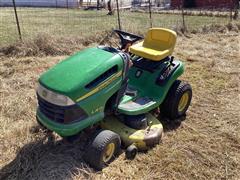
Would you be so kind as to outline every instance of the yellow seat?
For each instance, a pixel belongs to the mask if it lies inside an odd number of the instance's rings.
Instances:
[[[172,54],[176,43],[177,34],[173,31],[168,29],[160,28],[151,28],[147,33],[147,34],[143,41],[130,47],[130,52],[138,56],[139,56],[155,61],[159,61],[163,59]]]

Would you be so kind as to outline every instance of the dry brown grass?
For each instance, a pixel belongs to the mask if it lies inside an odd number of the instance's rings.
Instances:
[[[13,44],[5,46],[0,47],[0,55],[2,55],[10,57],[17,57],[46,56],[54,56],[69,55],[73,52],[77,51],[80,49],[96,42],[100,42],[107,31],[105,32],[99,33],[95,35],[88,36],[86,39],[86,37],[82,37],[68,38],[69,37],[61,38],[57,38],[48,34],[39,34],[37,38],[32,40],[33,39],[26,40],[22,42],[17,42]]]
[[[212,9],[184,9],[184,14],[190,16],[201,16],[218,17],[229,17],[230,15],[230,10],[228,9],[218,9],[220,10],[214,9],[216,10]],[[175,9],[171,10],[160,10],[157,8],[152,8],[152,10],[154,13],[161,14],[173,14],[180,15],[182,14],[182,10]],[[148,8],[145,8],[141,9],[134,9],[131,11],[136,12],[148,12]],[[234,10],[232,13],[234,14]]]
[[[240,106],[239,83],[240,61],[240,35],[234,32],[224,34],[216,33],[190,35],[190,37],[179,37],[174,56],[181,58],[186,64],[186,71],[182,78],[190,82],[193,88],[193,100],[185,121],[178,123],[164,122],[165,132],[163,143],[145,154],[141,153],[133,161],[125,160],[123,154],[108,167],[101,172],[96,172],[87,166],[82,159],[84,135],[75,144],[65,144],[58,136],[50,137],[38,128],[35,119],[36,101],[35,90],[37,79],[41,73],[65,57],[66,56],[26,57],[0,57],[0,155],[0,179],[120,179],[240,179],[240,130]]]

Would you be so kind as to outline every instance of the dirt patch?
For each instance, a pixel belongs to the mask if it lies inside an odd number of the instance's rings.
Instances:
[[[240,157],[239,146],[240,133],[239,129],[240,125],[239,83],[240,55],[239,51],[240,37],[238,33],[230,32],[225,34],[217,33],[199,34],[179,37],[175,52],[175,57],[183,60],[187,69],[181,79],[188,81],[193,87],[193,99],[186,118],[182,123],[163,121],[165,132],[163,143],[146,153],[139,153],[133,161],[126,160],[123,154],[101,172],[96,172],[85,164],[82,159],[83,143],[86,137],[82,136],[75,144],[66,144],[57,136],[49,138],[45,132],[39,130],[35,119],[36,103],[35,89],[39,75],[67,56],[25,57],[20,58],[12,57],[0,57],[0,155],[0,179],[155,179],[238,179],[240,172]]]

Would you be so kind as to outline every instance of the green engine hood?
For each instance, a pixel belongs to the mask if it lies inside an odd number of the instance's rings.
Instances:
[[[82,95],[88,92],[84,87],[90,82],[107,70],[117,63],[121,62],[121,58],[119,55],[97,48],[89,48],[79,52],[63,61],[58,64],[46,72],[40,77],[39,82],[48,89],[66,95],[74,100],[78,98],[81,94]]]

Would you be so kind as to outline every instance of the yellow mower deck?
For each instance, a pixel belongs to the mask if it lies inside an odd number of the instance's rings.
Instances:
[[[152,147],[160,142],[163,131],[163,127],[159,120],[154,117],[153,115],[149,114],[147,114],[147,119],[149,126],[145,129],[141,130],[137,130],[129,127],[123,123],[115,116],[106,117],[102,122],[101,125],[103,129],[107,129],[119,134],[123,143],[126,147],[132,144],[134,144],[138,149],[139,150],[146,150],[151,147]]]

